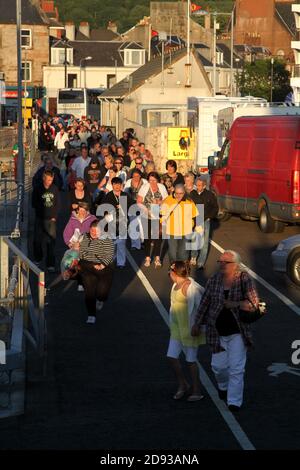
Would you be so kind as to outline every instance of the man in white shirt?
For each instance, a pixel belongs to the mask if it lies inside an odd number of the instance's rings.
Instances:
[[[76,158],[73,163],[71,167],[71,170],[75,173],[74,177],[77,178],[83,178],[84,180],[84,172],[85,168],[90,164],[91,159],[88,155],[88,147],[83,145],[81,149],[81,156]]]

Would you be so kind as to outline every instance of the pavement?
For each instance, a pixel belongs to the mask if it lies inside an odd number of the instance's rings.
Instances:
[[[246,370],[244,405],[235,417],[216,396],[215,383],[210,367],[210,354],[206,345],[201,347],[198,355],[201,366],[200,376],[204,385],[205,400],[189,404],[186,400],[174,401],[172,397],[176,389],[175,380],[165,357],[169,338],[168,329],[162,317],[168,309],[171,284],[167,274],[168,264],[166,257],[161,270],[143,268],[143,252],[131,252],[139,269],[139,278],[129,262],[125,270],[116,270],[109,301],[98,315],[96,325],[87,325],[83,293],[77,292],[76,283],[61,281],[59,273],[47,275],[46,313],[48,329],[48,362],[47,375],[44,380],[28,377],[26,411],[22,417],[0,420],[0,449],[96,449],[101,450],[136,449],[141,450],[188,449],[300,449],[300,409],[299,405],[300,367],[291,370],[292,341],[299,339],[299,316],[280,300],[277,294],[257,282],[259,293],[268,306],[268,315],[253,326],[256,347],[249,354]],[[214,230],[213,239],[219,246],[240,252],[244,263],[281,293],[299,306],[300,292],[285,277],[272,271],[270,253],[280,240],[300,231],[298,227],[287,227],[283,234],[261,234],[255,222],[247,222],[233,216],[229,221],[220,225]],[[205,270],[193,273],[202,286],[215,270],[219,252],[215,247],[211,247]],[[60,235],[56,246],[59,260],[66,248]],[[59,223],[60,234],[66,221],[66,207]],[[278,368],[281,363],[281,373],[275,376],[270,373]],[[154,293],[158,298],[153,302]]]

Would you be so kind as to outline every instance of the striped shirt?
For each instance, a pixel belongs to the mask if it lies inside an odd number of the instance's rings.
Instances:
[[[83,239],[80,245],[80,259],[91,262],[97,264],[102,264],[106,266],[112,263],[114,256],[114,245],[113,241],[109,238],[105,237],[98,239],[92,239],[89,233],[84,235]]]

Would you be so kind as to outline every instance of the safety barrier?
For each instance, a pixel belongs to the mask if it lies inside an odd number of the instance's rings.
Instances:
[[[45,375],[46,371],[47,347],[46,337],[47,333],[44,311],[45,287],[45,274],[35,264],[31,262],[13,242],[6,237],[0,237],[0,304],[1,310],[6,312],[6,322],[10,327],[10,335],[5,342],[6,346],[5,363],[0,363],[0,379],[3,374],[7,374],[7,383],[3,385],[0,380],[0,394],[6,388],[7,398],[6,404],[0,403],[0,417],[23,413],[24,404],[15,406],[11,398],[13,393],[13,373],[17,371],[24,371],[26,345],[24,338],[28,341],[35,351],[39,366],[40,374]]]

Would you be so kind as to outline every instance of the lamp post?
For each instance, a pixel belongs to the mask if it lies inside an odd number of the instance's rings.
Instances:
[[[272,56],[271,61],[271,82],[270,99],[271,104],[273,100],[273,78],[274,66],[273,68],[274,64],[274,59]]]
[[[91,56],[87,56],[87,57],[80,59],[80,89],[81,87],[81,69],[82,65],[81,67],[82,62],[89,60],[92,60],[92,57]],[[84,89],[85,87],[85,76],[84,78]]]

